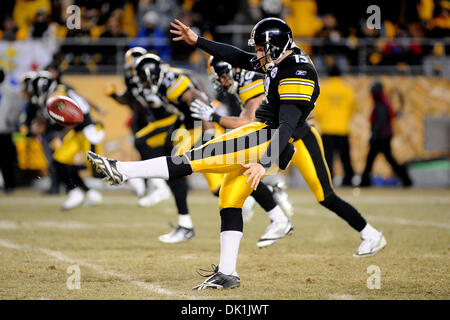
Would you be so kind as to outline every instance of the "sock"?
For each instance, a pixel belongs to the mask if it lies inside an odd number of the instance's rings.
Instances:
[[[191,218],[189,214],[179,214],[178,217],[178,225],[182,226],[183,227],[191,229],[193,228],[193,224]]]
[[[285,223],[289,220],[288,219],[285,215],[281,209],[277,204],[273,209],[267,212],[267,214],[271,221],[275,222],[276,223]]]
[[[236,231],[222,231],[220,235],[220,254],[219,271],[227,275],[237,275],[236,270],[236,265],[240,242],[244,232]]]
[[[156,178],[169,179],[169,172],[166,157],[158,157],[152,159],[141,161],[122,162],[118,161],[116,164],[116,166],[119,171],[130,179],[135,178]]]
[[[378,231],[374,228],[368,223],[366,225],[360,233],[362,239],[365,239],[377,236],[378,235]]]

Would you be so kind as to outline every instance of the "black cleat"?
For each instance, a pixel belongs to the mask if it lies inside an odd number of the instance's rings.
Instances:
[[[240,286],[240,278],[236,275],[226,275],[218,271],[218,266],[212,265],[213,270],[207,271],[208,270],[199,269],[202,271],[211,272],[210,274],[204,275],[198,272],[202,277],[208,277],[204,282],[199,285],[192,288],[192,290],[216,289],[230,289],[235,288]]]

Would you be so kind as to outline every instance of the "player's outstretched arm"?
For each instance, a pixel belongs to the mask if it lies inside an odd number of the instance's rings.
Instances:
[[[202,37],[200,37],[187,26],[177,19],[170,23],[173,29],[169,32],[178,36],[172,39],[175,41],[179,41],[183,40],[189,44],[197,47],[212,55],[217,57],[229,63],[233,66],[242,68],[248,70],[254,70],[250,60],[256,55],[245,51],[244,51],[236,47],[226,44],[209,40]]]

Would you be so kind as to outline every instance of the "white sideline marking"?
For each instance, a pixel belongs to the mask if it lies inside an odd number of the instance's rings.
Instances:
[[[128,275],[114,271],[110,270],[104,270],[102,267],[71,258],[58,251],[48,249],[44,248],[33,247],[26,245],[21,245],[15,244],[10,241],[6,239],[0,239],[0,245],[6,248],[18,250],[34,250],[39,251],[47,255],[57,259],[61,261],[82,266],[89,268],[93,270],[99,274],[111,276],[119,279],[123,281],[128,282],[145,289],[159,294],[176,296],[183,297],[189,299],[205,299],[205,297],[198,297],[176,292],[168,290],[162,287],[134,279]]]

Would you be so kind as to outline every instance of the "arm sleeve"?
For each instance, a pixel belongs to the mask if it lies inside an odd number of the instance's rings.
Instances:
[[[298,105],[290,104],[281,104],[279,111],[279,126],[273,135],[265,153],[259,162],[264,168],[268,169],[274,162],[278,163],[279,157],[288,144],[293,132],[296,127],[298,122],[302,115],[302,111],[300,109]],[[275,147],[274,144],[278,144],[278,148]]]
[[[198,37],[198,39],[195,45],[197,47],[212,55],[221,59],[229,63],[233,66],[248,70],[253,70],[253,67],[250,61],[256,55],[251,53],[244,51],[236,47],[226,44],[212,41],[206,39],[202,37]]]

